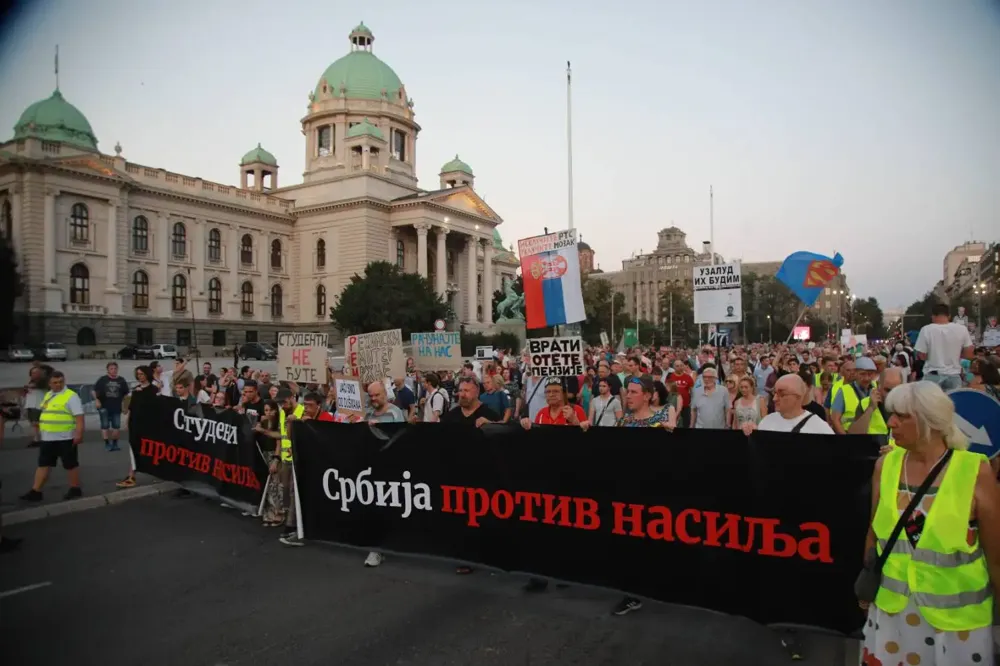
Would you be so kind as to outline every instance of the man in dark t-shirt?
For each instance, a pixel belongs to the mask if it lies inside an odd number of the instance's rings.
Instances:
[[[482,403],[479,399],[479,385],[478,380],[474,377],[460,377],[458,385],[458,405],[441,416],[441,423],[462,423],[479,427],[487,423],[499,422],[501,418],[497,413]]]
[[[237,411],[248,416],[254,425],[264,413],[264,403],[261,399],[258,393],[258,386],[255,380],[246,380],[244,386],[242,393],[242,399]]]
[[[92,392],[101,422],[101,428],[106,450],[111,451],[119,451],[118,441],[121,424],[121,416],[124,398],[129,394],[129,384],[118,373],[118,364],[113,361],[106,365],[106,375],[99,378],[95,384]]]

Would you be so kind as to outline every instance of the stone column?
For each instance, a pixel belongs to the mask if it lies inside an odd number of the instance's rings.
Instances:
[[[492,262],[493,248],[491,240],[485,240],[484,245],[483,288],[482,300],[483,316],[483,324],[493,325],[492,301],[493,291],[493,271]]]
[[[170,239],[168,213],[160,212],[157,219],[157,228],[156,233],[159,237],[154,239],[154,241],[158,240],[157,249],[159,255],[160,283],[161,292],[169,290],[168,267],[168,256],[170,252]]]
[[[204,315],[196,310],[195,302],[199,304],[204,300],[203,296],[206,290],[205,268],[206,258],[206,221],[201,218],[195,218],[195,230],[192,251],[192,259],[194,266],[192,273],[192,283],[189,288],[192,302],[192,311],[197,317],[207,316],[207,306]],[[193,340],[196,347],[197,340]]]
[[[117,266],[118,226],[117,222],[118,214],[118,204],[117,200],[112,200],[109,206],[106,244],[107,252],[107,277],[106,288],[109,290],[117,290],[118,274]]]
[[[435,289],[442,299],[447,299],[447,261],[446,238],[449,232],[448,228],[438,227],[436,237],[436,282]]]
[[[56,239],[65,235],[58,232],[55,217],[55,199],[58,194],[57,190],[47,189],[45,194],[44,207],[44,228],[43,232],[44,244],[44,281],[46,285],[56,284]]]
[[[425,222],[419,222],[414,224],[417,235],[417,271],[420,276],[426,278],[428,274],[428,270],[427,261],[428,257],[427,240],[428,232],[430,225]]]
[[[240,302],[241,286],[239,278],[239,267],[241,259],[240,252],[240,231],[238,226],[234,224],[230,228],[230,238],[229,265],[230,275],[228,287],[230,291],[230,302],[235,304],[235,309],[229,313],[229,317],[237,319],[240,315]]]
[[[386,260],[392,265],[396,265],[396,248],[398,237],[398,233],[395,227],[390,226],[388,237],[388,248]]]
[[[21,244],[23,231],[20,227],[21,217],[21,185],[15,183],[10,190],[11,196],[11,212],[12,234],[11,243],[17,253],[22,256],[22,248]]]
[[[261,248],[260,257],[260,270],[262,277],[262,296],[261,301],[264,307],[255,310],[256,318],[261,321],[270,321],[270,278],[269,274],[271,253],[270,240],[268,233],[261,233],[258,244]]]
[[[474,323],[478,321],[477,314],[477,252],[476,252],[478,241],[473,235],[466,238],[467,280],[466,291],[467,323]]]
[[[362,146],[362,169],[368,172],[371,162],[370,148],[367,146]]]

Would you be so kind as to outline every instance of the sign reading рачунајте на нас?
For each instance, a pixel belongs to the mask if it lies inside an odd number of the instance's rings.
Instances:
[[[461,336],[459,332],[437,331],[433,332],[412,333],[410,339],[414,361],[417,368],[423,371],[433,371],[446,370],[455,371],[460,370],[463,364],[461,349]]]

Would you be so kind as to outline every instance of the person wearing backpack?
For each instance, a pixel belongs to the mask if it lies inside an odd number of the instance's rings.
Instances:
[[[441,415],[447,412],[450,407],[450,400],[447,392],[441,386],[441,382],[437,373],[429,372],[424,375],[424,383],[425,395],[423,409],[423,423],[439,422]]]

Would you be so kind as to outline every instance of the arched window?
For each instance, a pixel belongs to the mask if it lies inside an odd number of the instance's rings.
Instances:
[[[135,253],[140,254],[146,254],[149,250],[149,224],[147,218],[141,215],[134,218],[132,229],[132,248]]]
[[[71,239],[72,243],[85,244],[89,242],[89,212],[87,206],[82,203],[77,203],[72,206],[70,223],[71,231]]]
[[[316,248],[316,268],[325,268],[326,260],[326,245],[325,240],[321,238],[317,241]]]
[[[218,314],[222,312],[222,289],[221,280],[218,278],[210,278],[208,285],[208,308],[210,313]]]
[[[132,283],[132,289],[133,309],[144,310],[149,309],[149,279],[147,274],[143,271],[139,270],[133,274]]]
[[[270,262],[271,268],[280,270],[282,266],[282,249],[281,240],[276,239],[271,242]]]
[[[94,330],[89,327],[82,327],[77,332],[76,341],[78,346],[92,346],[96,345],[96,336]]]
[[[217,263],[221,261],[222,255],[221,232],[217,229],[214,228],[210,230],[208,238],[208,260],[211,262]]]
[[[282,302],[283,292],[281,287],[278,283],[272,286],[270,294],[271,301],[270,305],[272,318],[282,318],[283,304]]]
[[[178,222],[173,225],[171,239],[172,253],[175,258],[183,258],[187,256],[186,239],[186,228],[183,223]]]
[[[405,246],[403,240],[397,240],[396,247],[396,263],[399,268],[404,268]]]
[[[247,281],[242,284],[241,289],[241,314],[249,316],[254,314],[254,290],[251,282]]]
[[[0,213],[0,222],[2,222],[2,229],[3,237],[11,241],[13,234],[13,229],[12,206],[9,200],[4,200],[2,208],[2,213]]]
[[[315,295],[316,299],[316,317],[325,317],[327,313],[326,296],[326,290],[324,285],[321,284],[316,286],[316,291]]]
[[[85,264],[77,263],[72,266],[70,270],[70,303],[80,305],[88,305],[90,289],[89,280],[89,270]]]
[[[182,274],[178,274],[174,276],[172,283],[172,311],[185,311],[187,308],[187,286],[186,277]]]
[[[253,240],[251,234],[244,234],[241,239],[241,248],[240,252],[241,256],[241,263],[248,265],[253,265]]]

